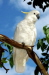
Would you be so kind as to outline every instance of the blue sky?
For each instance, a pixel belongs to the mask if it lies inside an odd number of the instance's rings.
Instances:
[[[22,20],[23,20],[26,15],[20,12],[23,11],[27,11],[27,12],[35,9],[31,6],[27,5],[27,1],[31,1],[30,0],[26,0],[24,3],[23,0],[0,0],[0,34],[2,34],[8,36],[9,38],[13,38],[15,29],[17,24]],[[42,29],[44,25],[49,24],[49,8],[46,9],[44,13],[43,12],[39,7],[36,7],[36,10],[40,11],[41,16],[40,14],[41,17],[40,20],[39,19],[36,23],[37,33],[37,39],[44,37],[43,30]],[[26,71],[22,74],[20,74],[16,73],[14,67],[13,69],[9,69],[11,70],[6,74],[4,69],[0,69],[0,73],[3,75],[3,74],[6,75],[28,75],[26,74],[30,75],[34,75],[33,71],[34,71],[36,65],[35,64],[30,58],[27,62],[26,67]],[[34,51],[38,54],[39,57],[41,57],[41,50],[37,51],[37,49],[38,48],[34,47]],[[4,66],[8,67],[6,68],[10,68],[9,64],[8,64]]]

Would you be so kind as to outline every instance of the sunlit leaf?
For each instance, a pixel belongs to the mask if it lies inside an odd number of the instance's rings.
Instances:
[[[10,67],[13,68],[13,57],[11,56],[9,60]]]
[[[2,58],[1,62],[3,63],[7,63],[7,62],[6,58]]]
[[[44,26],[43,29],[45,35],[46,33],[47,26]]]
[[[41,48],[40,47],[39,41],[37,44],[37,49]]]

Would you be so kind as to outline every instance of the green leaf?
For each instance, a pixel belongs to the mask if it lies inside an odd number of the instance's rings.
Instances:
[[[49,44],[49,34],[47,34],[46,39]]]
[[[45,35],[46,33],[47,26],[44,26],[43,29]]]
[[[39,43],[41,47],[43,44],[43,40],[41,39],[39,39]]]
[[[49,26],[46,30],[46,34],[49,34]]]
[[[6,58],[2,58],[1,62],[3,63],[7,63],[7,62]]]
[[[46,38],[41,39],[44,41],[46,41]]]
[[[8,47],[6,46],[9,45],[8,43],[4,42],[4,46]]]
[[[39,67],[37,65],[34,72],[34,75],[38,75],[40,71]]]
[[[39,41],[37,44],[37,49],[41,48],[40,47]]]
[[[48,65],[49,63],[49,58],[47,61]]]
[[[10,67],[13,68],[13,64],[14,66],[13,61],[13,57],[11,56],[9,60]]]
[[[37,45],[37,49],[41,48],[41,49],[43,52],[45,48],[46,50],[47,45],[44,43],[43,43],[45,40],[45,38],[41,39],[39,39]]]
[[[49,44],[49,26],[47,29],[47,26],[44,26],[43,28],[44,32],[46,35],[46,39]]]
[[[47,53],[49,50],[49,45],[47,48]]]
[[[47,59],[48,59],[48,55],[44,57],[46,58]]]
[[[46,50],[47,46],[44,42],[41,47],[42,51]]]
[[[7,45],[7,47],[9,51],[10,55],[12,52],[13,47],[11,45]]]
[[[42,53],[43,56],[47,56],[49,54],[45,53]]]
[[[47,38],[49,38],[49,32],[47,35]]]
[[[2,65],[0,63],[0,68],[2,68]]]
[[[45,60],[45,58],[40,58],[40,59],[43,63]]]
[[[11,54],[13,50],[13,46],[10,45],[9,52]]]
[[[46,36],[48,44],[49,42],[49,26],[46,31]]]
[[[37,49],[38,49],[42,46],[43,42],[42,39],[39,39],[37,45]]]
[[[5,43],[3,44],[8,48],[10,55],[12,53],[13,47],[14,46],[9,45],[11,44]]]
[[[46,70],[48,70],[48,64],[44,63],[43,64]]]

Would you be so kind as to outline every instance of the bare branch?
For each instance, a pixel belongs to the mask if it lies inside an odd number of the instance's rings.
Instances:
[[[7,73],[9,69],[6,69],[4,65],[3,64],[3,68],[6,70],[6,74]]]
[[[40,60],[34,51],[32,51],[32,47],[28,46],[24,44],[24,45],[17,42],[11,39],[10,39],[4,35],[0,34],[0,40],[1,42],[5,42],[17,48],[25,49],[27,52],[30,58],[38,65],[40,69],[43,74],[44,75],[48,75],[47,71],[45,69]]]
[[[6,73],[7,73],[9,69],[6,68],[0,60],[0,63],[2,66],[6,71]]]

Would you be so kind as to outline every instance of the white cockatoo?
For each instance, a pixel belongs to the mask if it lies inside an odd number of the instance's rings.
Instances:
[[[39,19],[40,12],[36,10],[35,10],[28,12],[23,12],[23,11],[21,12],[27,14],[24,20],[23,20],[19,23],[18,24],[16,28],[14,36],[14,40],[18,42],[19,43],[25,42],[24,43],[26,44],[24,45],[33,46],[34,45],[36,38],[36,28],[35,24],[37,20],[38,19]],[[21,73],[25,71],[26,61],[27,61],[29,57],[26,50],[17,48],[14,47],[13,50],[13,60],[15,67],[16,72]]]

